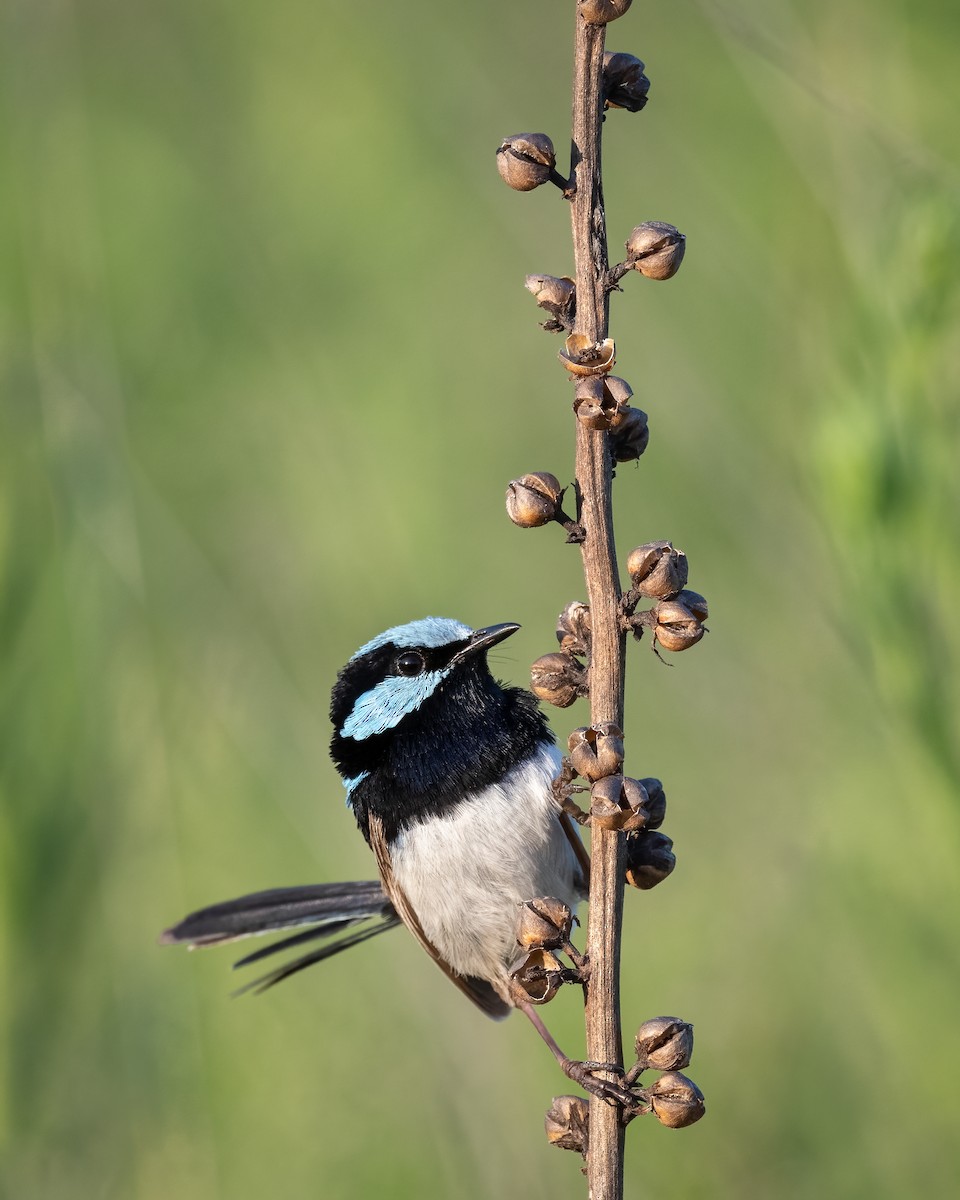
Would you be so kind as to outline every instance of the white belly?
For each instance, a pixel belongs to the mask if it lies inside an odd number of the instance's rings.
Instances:
[[[580,866],[561,826],[549,785],[559,772],[560,753],[553,747],[548,747],[504,778],[500,783],[470,796],[441,817],[432,817],[403,832],[390,847],[395,878],[407,896],[428,938],[457,973],[489,980],[502,979],[519,954],[516,937],[519,905],[538,896],[557,896],[574,909],[582,894]]]

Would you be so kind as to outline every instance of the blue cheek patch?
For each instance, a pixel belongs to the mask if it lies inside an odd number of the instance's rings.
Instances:
[[[351,778],[344,778],[343,781],[346,791],[346,806],[352,807],[352,791],[369,776],[369,772],[361,772],[358,776]]]
[[[433,693],[445,677],[448,671],[428,671],[414,677],[390,676],[360,697],[340,730],[341,736],[360,741],[395,727],[404,717],[413,712]]]

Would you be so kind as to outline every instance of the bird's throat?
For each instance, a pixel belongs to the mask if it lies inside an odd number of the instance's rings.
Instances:
[[[392,841],[402,829],[452,808],[464,798],[500,781],[510,770],[553,741],[547,722],[531,694],[520,689],[500,687],[485,670],[455,672],[420,708],[387,733],[350,746],[350,739],[335,738],[333,750],[341,769],[354,775],[368,773],[349,795],[361,830],[365,833],[370,813],[380,817],[388,841]]]

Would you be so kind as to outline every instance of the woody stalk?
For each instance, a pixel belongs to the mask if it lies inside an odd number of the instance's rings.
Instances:
[[[560,648],[533,663],[530,687],[539,698],[562,708],[589,696],[591,725],[573,730],[555,793],[563,813],[591,830],[589,919],[585,954],[574,952],[568,937],[539,945],[529,931],[521,944],[530,956],[517,976],[542,983],[527,989],[533,1003],[546,1002],[558,990],[541,982],[580,982],[585,996],[586,1066],[614,1085],[607,1094],[595,1086],[588,1101],[576,1096],[556,1097],[546,1118],[550,1142],[583,1155],[591,1200],[620,1200],[623,1194],[625,1128],[637,1115],[652,1114],[666,1127],[685,1127],[704,1115],[703,1095],[683,1073],[693,1049],[692,1026],[676,1017],[658,1017],[644,1023],[635,1037],[635,1062],[625,1067],[620,1022],[619,974],[625,882],[644,891],[668,878],[675,863],[671,840],[659,830],[667,804],[658,779],[623,775],[624,675],[627,643],[649,634],[654,653],[682,651],[698,643],[705,633],[706,600],[687,588],[687,559],[670,541],[646,541],[627,556],[628,589],[621,589],[614,539],[613,500],[616,465],[641,458],[649,439],[647,414],[634,405],[630,383],[612,373],[617,349],[609,330],[610,298],[627,276],[663,281],[675,276],[684,256],[685,238],[673,225],[659,220],[641,222],[626,239],[626,259],[611,267],[608,256],[601,167],[601,136],[605,112],[639,113],[647,103],[650,82],[639,57],[605,51],[606,25],[626,14],[632,0],[575,0],[576,14],[570,173],[559,174],[552,140],[544,133],[523,133],[504,138],[497,152],[497,167],[508,186],[522,192],[553,184],[571,207],[574,276],[530,275],[525,284],[547,316],[543,329],[566,336],[558,357],[571,382],[576,444],[573,516],[563,510],[565,491],[554,474],[535,471],[509,484],[506,509],[514,523],[527,529],[558,522],[582,554],[587,603],[570,602],[561,613],[557,633]],[[553,952],[560,946],[572,953],[573,969],[564,968]],[[663,1072],[651,1082],[641,1082],[647,1071]],[[550,913],[541,897],[533,907]]]

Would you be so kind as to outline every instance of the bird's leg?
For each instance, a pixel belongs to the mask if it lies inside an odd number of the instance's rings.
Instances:
[[[624,1076],[623,1068],[616,1064],[577,1061],[569,1058],[563,1053],[533,1006],[522,1001],[517,1006],[529,1019],[557,1061],[564,1073],[587,1092],[623,1109],[627,1113],[632,1113],[638,1103],[638,1097],[628,1088],[617,1082],[602,1078],[597,1072],[606,1072]]]

